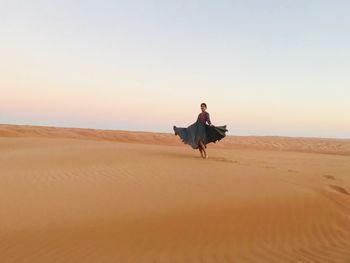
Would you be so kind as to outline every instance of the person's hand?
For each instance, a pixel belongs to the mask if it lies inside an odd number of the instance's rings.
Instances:
[[[209,125],[213,127],[215,125],[211,124]]]

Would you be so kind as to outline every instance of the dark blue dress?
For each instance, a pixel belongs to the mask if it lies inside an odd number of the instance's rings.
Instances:
[[[227,132],[226,125],[222,126],[211,126],[210,116],[208,112],[203,112],[198,115],[197,121],[188,127],[186,128],[179,128],[175,126],[173,127],[175,134],[179,136],[185,144],[189,144],[193,149],[199,149],[199,142],[202,141],[204,145],[205,145],[211,142],[215,142],[220,140],[225,137]],[[205,124],[208,123],[209,125]]]

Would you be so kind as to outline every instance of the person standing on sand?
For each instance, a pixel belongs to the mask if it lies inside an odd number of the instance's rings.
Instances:
[[[227,132],[226,125],[222,126],[214,126],[211,122],[209,113],[206,111],[207,107],[206,103],[201,103],[200,108],[201,106],[201,112],[198,116],[197,121],[193,124],[186,128],[180,128],[173,126],[174,131],[175,135],[179,135],[179,136],[185,144],[191,145],[193,149],[199,149],[202,158],[206,159],[208,156],[206,152],[206,144],[218,141],[225,137]]]

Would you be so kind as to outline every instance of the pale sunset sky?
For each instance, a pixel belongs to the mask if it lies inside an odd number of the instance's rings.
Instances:
[[[51,1],[40,0],[34,1],[0,0],[0,124],[22,124],[126,130],[172,132],[172,126],[186,127],[195,121],[200,110],[200,103],[206,102],[214,125],[228,125],[229,135],[269,135],[344,138],[350,138],[350,1],[300,0],[236,0],[200,1],[182,0],[145,1],[61,0]]]

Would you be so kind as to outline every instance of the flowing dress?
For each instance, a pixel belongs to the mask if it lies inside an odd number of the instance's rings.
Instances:
[[[203,112],[199,114],[196,122],[186,128],[182,128],[174,126],[173,128],[176,136],[177,134],[185,144],[189,144],[193,149],[199,149],[199,142],[202,141],[204,145],[209,143],[218,141],[225,137],[227,132],[226,125],[222,126],[210,126],[211,124],[209,113]],[[209,125],[205,124],[208,123]]]

